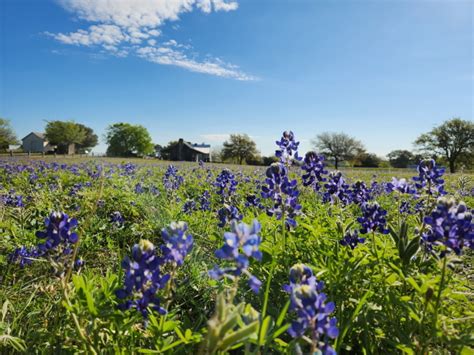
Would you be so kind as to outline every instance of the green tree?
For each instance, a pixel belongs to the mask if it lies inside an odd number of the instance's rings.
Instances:
[[[140,125],[134,125],[127,123],[117,123],[109,126],[107,129],[105,137],[108,145],[107,151],[107,155],[112,156],[130,156],[141,155],[141,156],[153,153],[154,148],[151,137],[147,129]]]
[[[86,130],[82,127],[85,127],[72,121],[62,121],[56,120],[54,121],[47,121],[45,131],[45,135],[50,144],[58,146],[58,153],[66,153],[70,154],[75,152],[75,144],[82,144],[86,138]]]
[[[339,162],[352,159],[359,154],[365,151],[365,149],[362,143],[354,138],[344,133],[340,133],[324,132],[316,137],[312,142],[315,147],[318,151],[326,156],[334,159],[335,169],[338,169]]]
[[[222,156],[223,160],[229,160],[227,159],[236,160],[240,164],[242,164],[244,160],[249,161],[253,160],[259,153],[256,147],[256,143],[246,134],[231,134],[229,140],[223,143]]]
[[[392,167],[399,168],[407,168],[409,164],[414,164],[415,162],[415,156],[410,151],[406,150],[394,150],[387,154],[387,156]]]
[[[83,139],[82,143],[76,145],[76,153],[81,153],[88,149],[95,147],[98,143],[98,136],[94,133],[93,129],[82,124],[77,124],[78,126],[84,130],[86,135],[84,141]]]
[[[356,157],[357,162],[356,166],[363,167],[365,167],[376,168],[380,166],[381,160],[376,154],[363,152]]]
[[[10,124],[10,121],[6,119],[2,118],[0,118],[0,150],[7,150],[9,146],[13,144],[17,144],[18,142],[17,138]]]
[[[419,147],[421,151],[430,152],[430,154],[439,154],[443,155],[449,164],[450,172],[453,173],[456,171],[458,161],[465,159],[474,149],[474,122],[463,120],[459,118],[453,118],[453,119],[446,121],[438,127],[433,128],[430,132],[420,135],[415,142],[415,145]]]

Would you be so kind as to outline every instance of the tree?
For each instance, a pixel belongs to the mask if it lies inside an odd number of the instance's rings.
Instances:
[[[334,159],[335,165],[335,169],[338,169],[339,162],[351,159],[365,150],[363,144],[359,141],[342,132],[340,133],[324,132],[316,137],[313,141],[313,144],[318,151],[326,156]]]
[[[18,143],[17,138],[10,124],[10,121],[6,119],[0,118],[0,150],[7,150],[9,146],[9,145],[16,144]]]
[[[211,152],[212,162],[217,163],[219,163],[223,161],[222,156],[222,146],[214,146],[211,148]]]
[[[419,146],[420,150],[432,153],[433,154],[442,154],[446,159],[449,164],[450,172],[454,173],[457,167],[457,162],[465,157],[474,150],[474,122],[463,120],[459,118],[453,118],[453,119],[446,121],[438,127],[433,128],[430,132],[420,135],[415,142],[415,145]]]
[[[406,150],[395,150],[387,154],[387,156],[392,167],[397,168],[407,168],[410,164],[414,164],[415,162],[415,156],[410,151]]]
[[[45,135],[50,144],[58,146],[58,153],[66,153],[70,154],[75,152],[75,144],[81,144],[85,141],[87,133],[83,125],[77,124],[72,121],[48,121],[45,130]]]
[[[85,138],[81,143],[76,145],[76,153],[81,153],[87,150],[88,149],[95,147],[98,143],[98,136],[94,133],[93,129],[82,124],[76,124],[85,131]]]
[[[249,161],[255,158],[259,153],[257,149],[254,141],[246,134],[231,134],[229,141],[225,141],[223,144],[222,155],[223,160],[232,159],[236,159],[240,165],[245,160]]]
[[[357,162],[359,163],[355,166],[363,167],[376,168],[380,166],[381,160],[376,154],[363,152],[359,154],[358,154],[356,158]]]
[[[151,137],[147,129],[140,125],[134,125],[127,123],[117,123],[109,126],[107,129],[105,138],[108,145],[107,151],[107,155],[112,156],[126,156],[145,155],[153,153],[154,148]]]

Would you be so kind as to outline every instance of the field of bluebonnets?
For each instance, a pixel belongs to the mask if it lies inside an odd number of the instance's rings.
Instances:
[[[311,151],[301,158],[297,154],[298,145],[292,133],[287,131],[276,144],[278,162],[266,168],[215,165],[203,163],[113,163],[97,159],[76,163],[9,160],[1,161],[0,262],[0,353],[211,353],[254,354],[277,353],[343,353],[472,354],[474,322],[473,245],[474,227],[471,213],[474,201],[472,177],[464,174],[448,175],[433,160],[421,161],[417,169],[392,175],[363,170],[346,174],[326,169],[323,157]]]

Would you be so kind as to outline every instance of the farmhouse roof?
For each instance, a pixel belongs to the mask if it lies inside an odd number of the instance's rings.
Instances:
[[[38,137],[39,138],[44,140],[45,138],[45,134],[40,132],[32,132],[30,133],[23,138],[22,137],[22,141],[24,140],[31,135],[34,135]]]
[[[203,154],[210,154],[210,145],[202,143],[203,144],[192,144],[188,142],[182,142],[191,149]]]

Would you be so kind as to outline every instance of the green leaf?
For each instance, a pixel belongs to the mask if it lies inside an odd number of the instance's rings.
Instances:
[[[283,322],[287,313],[288,309],[290,305],[290,300],[288,300],[283,308],[280,313],[276,322],[276,326],[280,327]]]
[[[267,316],[262,322],[261,327],[259,331],[259,343],[260,345],[264,345],[265,344],[265,340],[270,329],[271,329],[272,325],[272,318],[271,316]]]
[[[223,350],[225,350],[231,346],[235,344],[245,340],[247,338],[253,333],[257,331],[258,329],[259,322],[255,321],[247,326],[240,329],[225,337],[222,342],[220,348]]]

